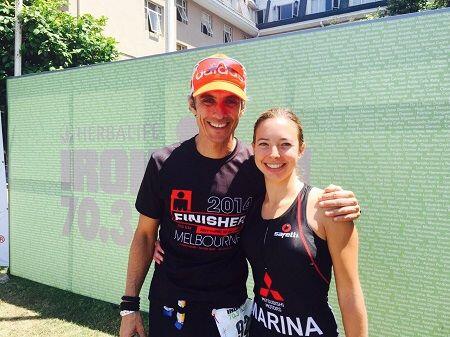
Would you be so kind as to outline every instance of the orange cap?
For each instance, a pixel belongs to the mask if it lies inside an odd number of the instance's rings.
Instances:
[[[245,101],[247,100],[246,89],[246,72],[244,66],[239,62],[223,54],[215,54],[204,59],[198,62],[194,68],[194,69],[191,81],[191,93],[193,97],[197,96],[208,91],[217,90],[222,90],[230,92],[238,96]]]

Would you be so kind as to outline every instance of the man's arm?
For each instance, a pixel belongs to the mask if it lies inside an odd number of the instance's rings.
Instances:
[[[138,225],[133,238],[130,249],[128,264],[125,295],[130,296],[139,296],[140,291],[150,266],[159,225],[159,220],[151,218],[141,214],[139,218]],[[143,326],[142,318],[139,311],[122,317],[120,332],[120,337],[130,337],[136,332],[142,337],[146,336]]]
[[[333,185],[329,185],[324,191],[324,192],[319,198],[319,207],[323,209],[326,212],[324,214],[328,217],[333,218],[334,221],[344,222],[357,220],[361,214],[361,208],[357,199],[352,191],[343,190],[340,186]]]

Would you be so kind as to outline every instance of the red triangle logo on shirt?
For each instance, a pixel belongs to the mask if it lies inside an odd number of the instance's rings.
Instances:
[[[260,294],[262,297],[269,298],[269,294],[273,299],[277,301],[282,302],[284,301],[284,299],[278,291],[272,288],[272,280],[270,276],[266,271],[263,280],[266,287],[261,287],[260,290]]]

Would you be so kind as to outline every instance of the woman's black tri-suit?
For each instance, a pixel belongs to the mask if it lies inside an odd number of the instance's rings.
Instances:
[[[250,327],[250,337],[295,336],[313,336],[334,337],[339,336],[335,319],[328,302],[329,283],[331,276],[332,262],[326,241],[318,237],[309,226],[306,220],[306,205],[311,186],[304,185],[296,200],[284,214],[274,219],[266,220],[261,217],[261,210],[263,198],[255,202],[253,209],[248,215],[241,239],[241,243],[252,268],[254,283],[254,290],[255,302],[252,313],[252,319]]]

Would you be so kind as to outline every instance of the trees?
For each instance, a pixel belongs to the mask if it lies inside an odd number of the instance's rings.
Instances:
[[[22,14],[20,18],[22,25],[22,73],[25,74],[66,68],[103,62],[113,61],[119,56],[116,47],[117,42],[113,38],[104,36],[103,32],[106,22],[105,16],[97,19],[87,13],[77,18],[62,10],[68,3],[64,0],[25,0]],[[2,123],[6,124],[6,89],[5,78],[14,74],[14,31],[15,15],[14,0],[1,0],[0,5],[0,56],[0,109],[2,113]],[[5,138],[6,129],[3,128]]]
[[[435,9],[445,7],[450,7],[450,0],[434,0],[429,4],[429,8],[431,9]]]
[[[417,12],[420,10],[425,9],[427,4],[427,0],[388,0],[387,10],[390,15],[394,15],[410,13]]]
[[[435,9],[443,7],[450,7],[450,0],[388,0],[387,10],[390,16],[391,15],[406,14],[428,9]]]

